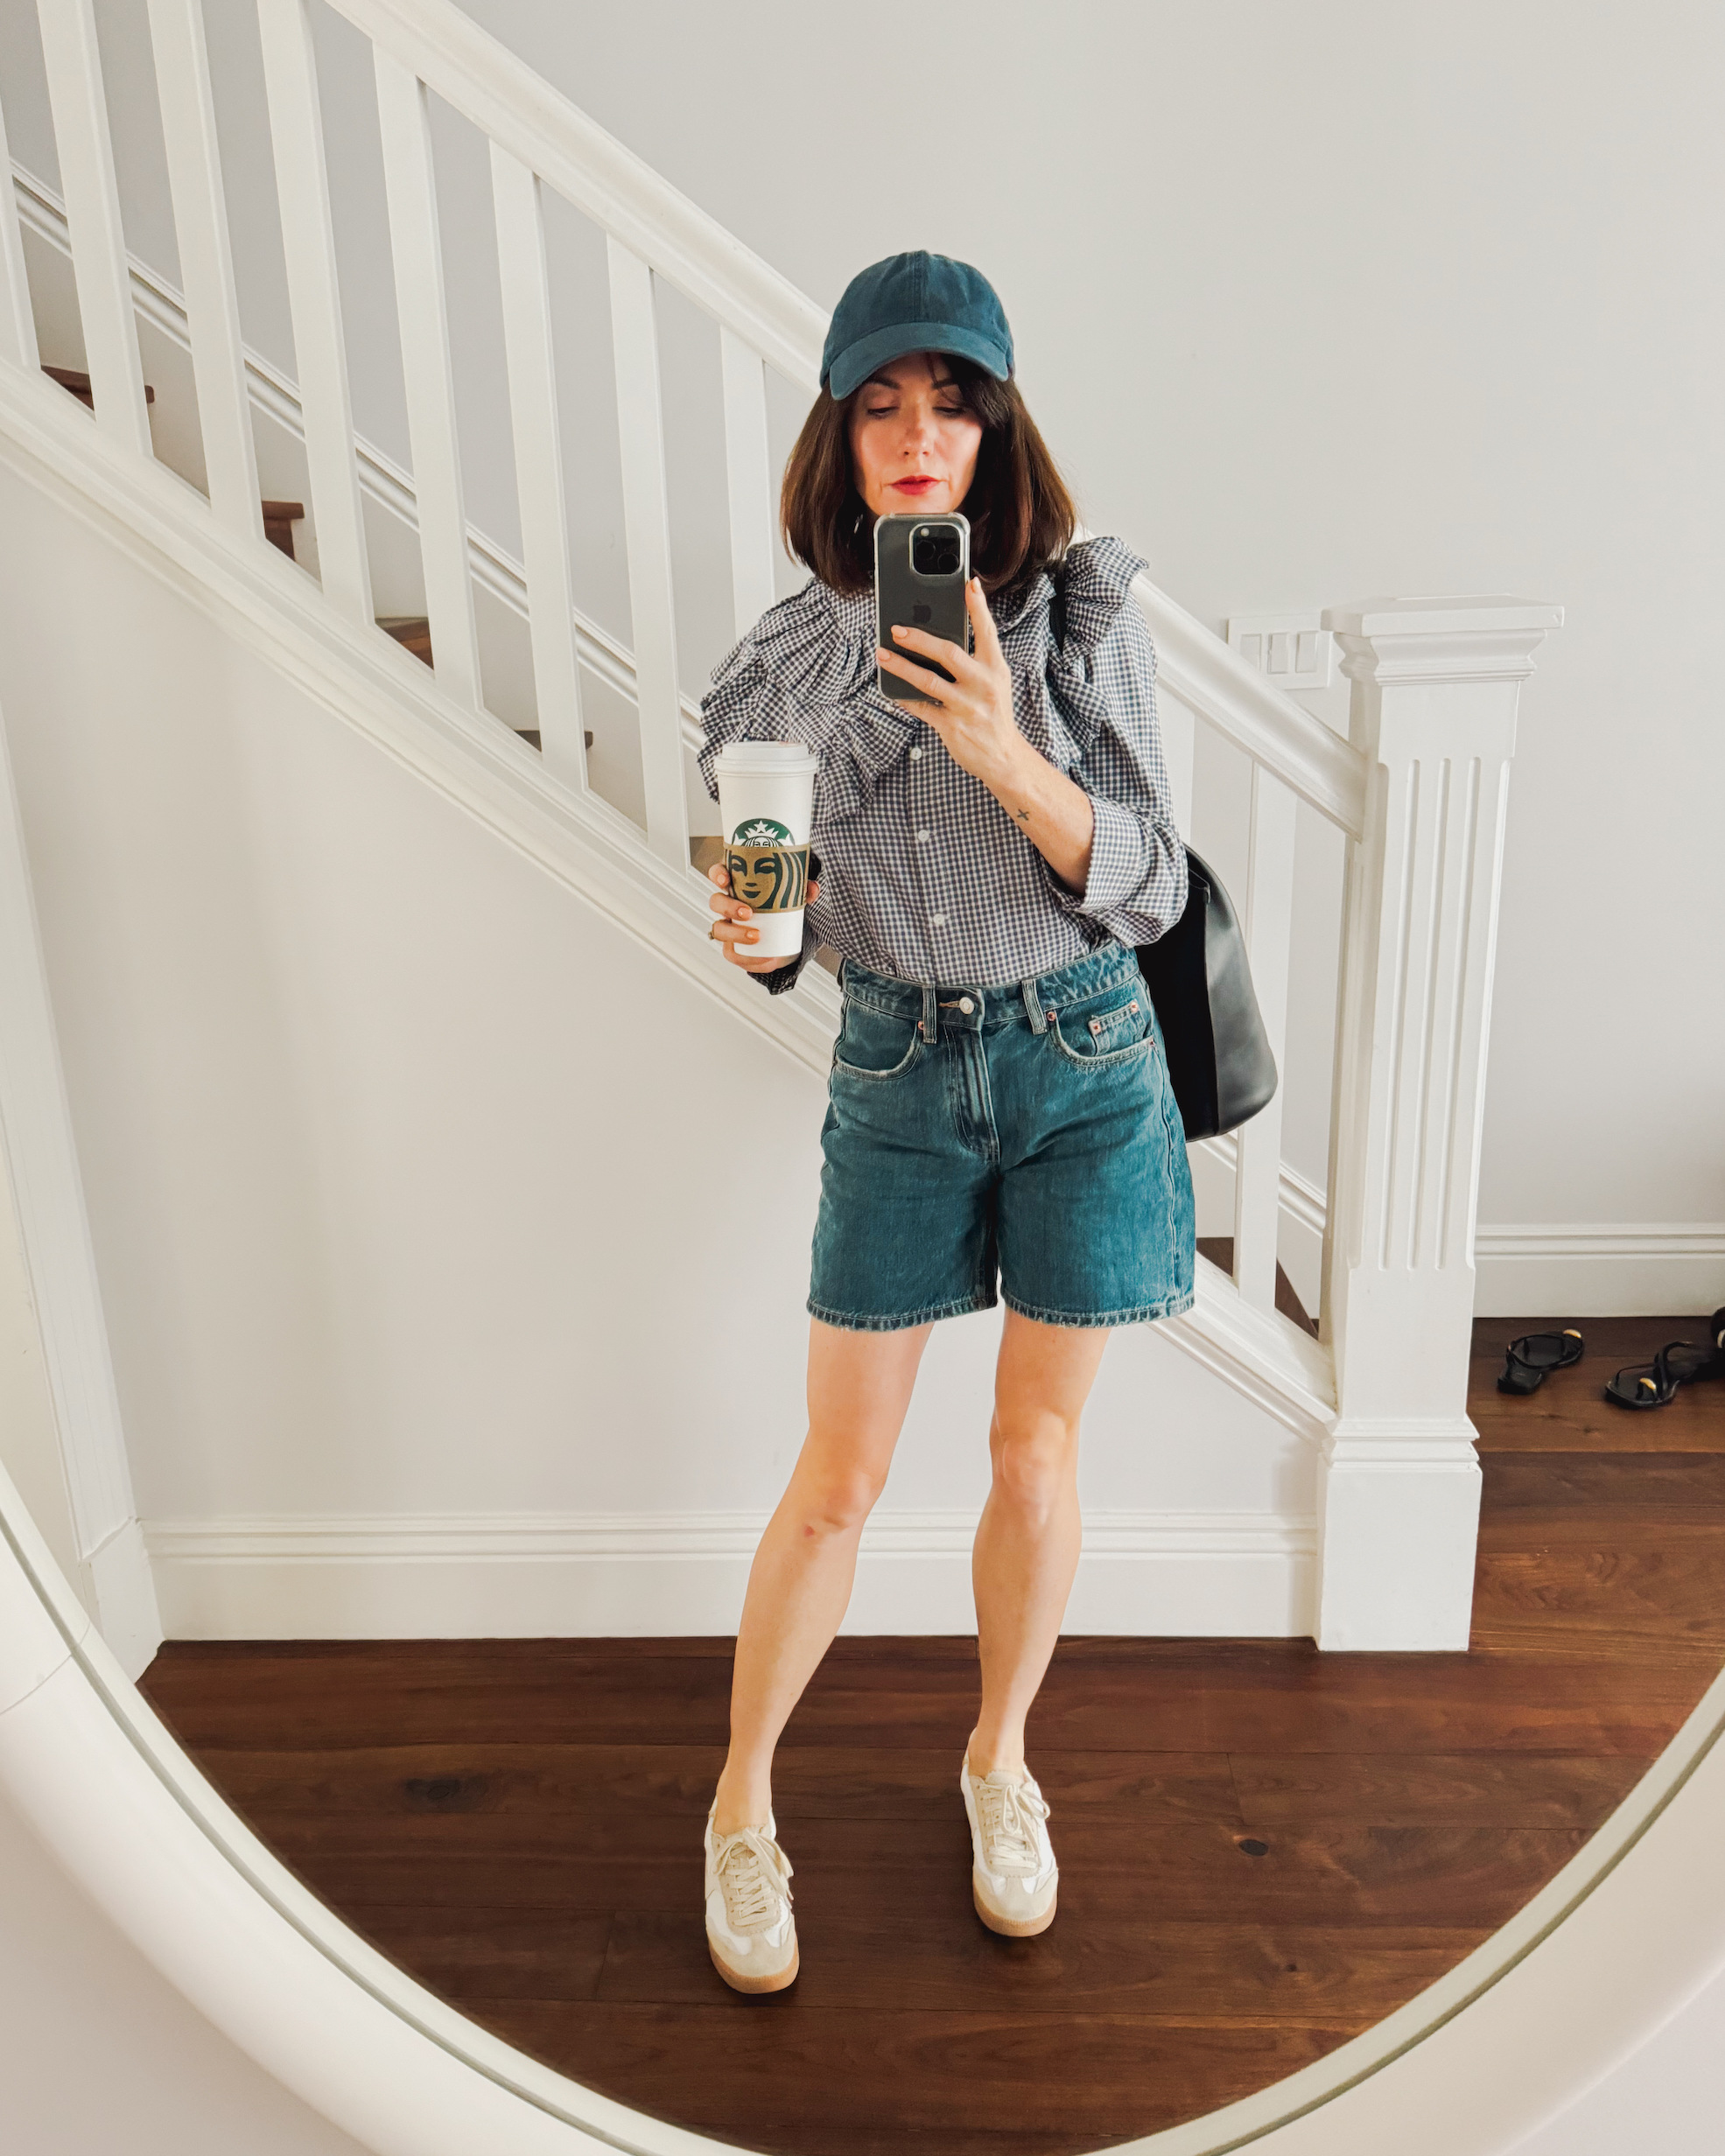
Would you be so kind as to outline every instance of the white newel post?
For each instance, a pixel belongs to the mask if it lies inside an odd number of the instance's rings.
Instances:
[[[1324,1326],[1335,1355],[1338,1410],[1319,1466],[1320,1647],[1333,1649],[1465,1649],[1469,1642],[1480,1480],[1466,1393],[1475,1282],[1473,1256],[1483,1090],[1507,794],[1519,686],[1546,631],[1561,624],[1560,607],[1505,598],[1378,599],[1325,612],[1352,682],[1350,737],[1368,761],[1365,836],[1351,850],[1331,1137]]]

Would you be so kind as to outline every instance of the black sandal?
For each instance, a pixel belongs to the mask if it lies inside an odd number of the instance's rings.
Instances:
[[[1603,1388],[1604,1396],[1616,1405],[1637,1410],[1661,1407],[1670,1403],[1681,1385],[1699,1380],[1725,1379],[1725,1309],[1714,1312],[1710,1326],[1714,1345],[1703,1348],[1682,1340],[1665,1344],[1649,1364],[1628,1366],[1616,1373]]]
[[[1535,1391],[1551,1370],[1570,1367],[1581,1359],[1585,1348],[1580,1332],[1569,1328],[1561,1333],[1541,1333],[1520,1336],[1508,1344],[1504,1368],[1496,1382],[1499,1392],[1525,1396]]]

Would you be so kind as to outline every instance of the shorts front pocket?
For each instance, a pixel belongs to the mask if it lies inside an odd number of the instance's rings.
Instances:
[[[833,1069],[849,1078],[877,1082],[893,1080],[908,1070],[919,1059],[923,1044],[921,1030],[912,1019],[880,1011],[845,998],[840,1031],[835,1043]]]
[[[1089,1070],[1114,1066],[1139,1058],[1154,1047],[1146,991],[1140,986],[1135,994],[1118,988],[1051,1015],[1048,1032],[1067,1060]]]

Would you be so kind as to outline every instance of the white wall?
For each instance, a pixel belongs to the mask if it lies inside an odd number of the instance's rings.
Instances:
[[[172,1634],[731,1629],[756,1532],[800,1444],[807,1264],[818,1179],[821,1083],[258,662],[88,527],[11,476],[0,476],[0,680],[141,1516],[155,1529],[165,1620]],[[1311,1454],[1146,1327],[1113,1344],[1090,1418],[1084,1477],[1101,1546],[1088,1562],[1073,1628],[1301,1633],[1309,1628]],[[939,1327],[885,1505],[911,1531],[909,1557],[880,1556],[852,1614],[859,1629],[971,1628],[966,1533],[986,1487],[987,1390],[996,1315]]]

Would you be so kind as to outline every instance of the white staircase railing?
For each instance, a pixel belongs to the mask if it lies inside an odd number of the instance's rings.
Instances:
[[[1504,601],[1382,601],[1332,614],[1355,688],[1348,739],[1280,692],[1146,579],[1138,584],[1166,691],[1251,760],[1244,919],[1261,1008],[1284,1068],[1298,801],[1343,831],[1349,856],[1318,1340],[1273,1307],[1284,1187],[1280,1096],[1233,1141],[1233,1279],[1203,1264],[1196,1308],[1174,1328],[1185,1347],[1322,1448],[1322,1640],[1333,1645],[1465,1645],[1478,1479],[1464,1403],[1481,1101],[1506,782],[1518,684],[1558,609]],[[445,0],[330,0],[371,41],[417,524],[438,696],[472,721],[486,710],[473,596],[476,542],[466,516],[428,96],[442,99],[488,143],[522,558],[497,570],[529,627],[543,773],[661,896],[680,886],[673,937],[700,935],[704,891],[690,870],[689,766],[694,704],[680,685],[655,282],[674,286],[718,322],[733,620],[740,635],[774,598],[775,475],[768,450],[768,370],[814,394],[827,321],[823,312]],[[579,676],[597,646],[574,609],[543,209],[547,189],[590,217],[605,234],[633,645],[625,669],[638,716],[645,840],[588,789]],[[256,0],[322,598],[352,629],[376,637],[315,55],[305,0]],[[242,344],[201,0],[148,0],[212,518],[231,549],[264,550],[251,426],[259,368]],[[143,464],[153,456],[92,0],[39,0],[46,72],[96,422],[109,455]],[[12,189],[0,204],[0,359],[32,375],[38,362]],[[831,986],[816,980],[754,1018],[813,1061],[808,1006],[831,1013]]]

